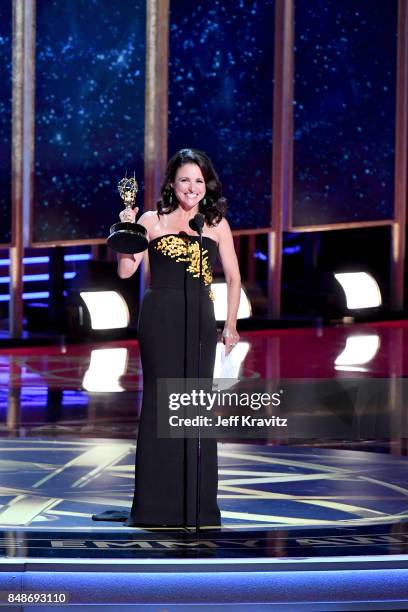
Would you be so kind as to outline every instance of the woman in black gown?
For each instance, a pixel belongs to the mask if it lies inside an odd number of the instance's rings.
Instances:
[[[227,355],[239,340],[236,323],[240,291],[240,276],[230,228],[225,218],[225,201],[221,193],[221,184],[209,158],[202,151],[183,149],[174,155],[169,162],[156,211],[145,212],[138,221],[147,230],[151,283],[144,296],[139,319],[139,341],[143,373],[143,396],[135,463],[135,491],[130,515],[125,522],[125,526],[191,526],[196,524],[197,473],[196,469],[197,439],[177,438],[159,438],[157,434],[157,409],[168,412],[168,406],[157,406],[157,378],[192,378],[197,376],[198,360],[198,301],[201,300],[202,350],[200,377],[212,379],[216,350],[217,334],[211,290],[212,270],[218,251],[228,286],[228,313],[222,337]],[[200,526],[219,526],[220,514],[217,504],[217,448],[215,439],[201,438],[201,479],[199,521]],[[118,275],[123,278],[132,276],[145,254],[140,253],[132,255],[118,254]],[[191,228],[190,222],[199,211],[204,217],[203,240],[202,288],[199,292],[199,237]],[[125,210],[120,215],[121,221],[134,221],[138,210]]]

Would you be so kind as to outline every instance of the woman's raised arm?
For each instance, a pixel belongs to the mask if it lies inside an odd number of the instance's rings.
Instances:
[[[129,278],[135,273],[144,257],[146,251],[141,251],[143,252],[132,254],[117,253],[118,266],[117,271],[120,278]],[[149,222],[156,213],[152,211],[147,211],[141,215],[137,222],[138,224],[143,225],[146,229],[148,238],[148,232]],[[123,210],[120,216],[122,221],[134,222],[138,209],[134,210]],[[123,212],[123,218],[121,217]]]

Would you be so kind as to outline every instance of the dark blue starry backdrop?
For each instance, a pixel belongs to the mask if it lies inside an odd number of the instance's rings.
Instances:
[[[223,184],[223,191],[229,202],[228,219],[234,228],[255,228],[268,226],[270,221],[273,71],[274,1],[227,0],[211,1],[172,0],[170,7],[169,127],[169,155],[184,147],[200,148],[210,156]]]
[[[393,217],[393,191],[395,118],[397,0],[355,0],[348,2],[327,0],[301,1],[296,2],[295,73],[294,188],[293,220],[295,226],[385,220]]]
[[[145,27],[145,0],[38,0],[37,5],[37,48],[36,63],[37,79],[36,100],[35,175],[33,229],[33,242],[83,240],[107,236],[110,225],[119,220],[118,215],[123,206],[117,190],[117,183],[127,169],[128,174],[135,171],[140,187],[143,179]]]
[[[1,144],[0,149],[0,244],[9,244],[11,240],[11,58],[12,50],[11,46],[12,24],[12,16],[11,1],[7,0],[3,0],[0,4],[0,72],[2,85],[0,88],[0,140]]]

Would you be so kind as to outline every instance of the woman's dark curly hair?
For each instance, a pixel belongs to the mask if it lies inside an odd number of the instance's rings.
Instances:
[[[177,169],[185,164],[193,163],[199,166],[203,175],[206,186],[206,192],[205,196],[199,203],[199,212],[203,214],[207,225],[216,225],[225,215],[227,207],[226,199],[222,195],[222,185],[214,168],[211,161],[205,153],[195,149],[186,148],[180,150],[169,160],[161,190],[161,198],[157,203],[157,210],[159,215],[172,213],[177,207],[178,203],[171,185],[174,181]]]

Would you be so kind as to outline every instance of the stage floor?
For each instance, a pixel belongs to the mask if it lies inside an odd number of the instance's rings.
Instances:
[[[381,602],[381,609],[403,609],[408,599],[408,481],[405,401],[396,401],[397,383],[408,376],[407,322],[242,333],[230,371],[241,379],[360,380],[383,379],[390,382],[390,402],[368,418],[374,437],[351,438],[222,440],[218,441],[221,529],[203,526],[198,535],[194,529],[142,529],[125,527],[122,522],[92,521],[92,514],[112,509],[129,511],[133,494],[135,445],[142,392],[141,367],[137,341],[0,350],[0,574],[1,590],[7,590],[17,574],[24,588],[64,582],[75,595],[73,601],[86,604],[106,601],[102,589],[99,600],[89,596],[90,583],[102,572],[111,597],[122,604],[141,599],[146,605],[209,604],[234,603],[234,610],[274,600],[277,609],[312,610],[376,609],[366,602]],[[89,578],[78,583],[77,572],[85,572]],[[377,435],[385,420],[390,423],[382,435]],[[216,376],[224,367],[218,354]],[[152,571],[159,582],[151,582]]]
[[[377,525],[408,520],[407,459],[377,453],[341,450],[295,448],[219,443],[219,497],[223,528],[229,531]],[[33,530],[106,530],[107,525],[90,520],[92,514],[114,507],[126,511],[130,509],[134,475],[134,445],[121,440],[56,441],[43,439],[9,440],[0,440],[1,455],[1,493],[0,526]],[[111,529],[132,531],[136,529],[116,526]]]
[[[3,532],[1,553],[3,557],[74,558],[106,558],[197,557],[224,558],[237,555],[247,557],[311,558],[327,554],[344,555],[368,554],[391,555],[408,554],[408,489],[406,459],[377,453],[359,451],[278,447],[250,444],[219,444],[219,498],[222,520],[221,529],[204,526],[198,539],[194,529],[151,528],[147,529],[125,527],[121,522],[92,521],[91,515],[112,508],[126,512],[130,510],[134,473],[134,445],[122,440],[51,440],[50,439],[1,440],[0,528]]]

